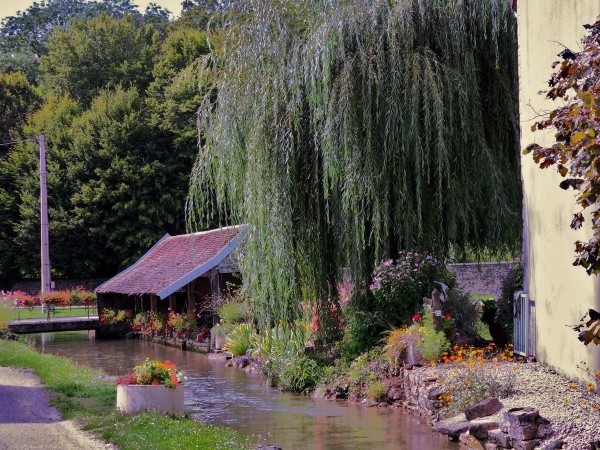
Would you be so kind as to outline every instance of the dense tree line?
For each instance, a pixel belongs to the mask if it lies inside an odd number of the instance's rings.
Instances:
[[[175,21],[169,21],[169,12],[152,3],[142,15],[130,0],[47,0],[4,20],[0,28],[0,144],[15,143],[0,146],[0,276],[6,280],[38,275],[40,241],[38,143],[25,139],[46,135],[51,260],[54,276],[109,276],[136,259],[166,232],[177,234],[185,231],[184,204],[188,189],[190,171],[197,153],[197,111],[200,101],[198,60],[210,54],[219,43],[219,33],[214,26],[210,38],[205,29],[212,13],[222,5],[211,2],[184,2],[182,17]]]

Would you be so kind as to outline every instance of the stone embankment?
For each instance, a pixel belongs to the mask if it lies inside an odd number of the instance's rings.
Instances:
[[[459,440],[470,449],[500,450],[508,448],[523,450],[543,449],[548,450],[559,448],[578,450],[595,450],[600,444],[600,398],[596,394],[558,374],[553,370],[538,363],[506,363],[502,369],[515,371],[515,394],[499,400],[492,398],[466,408],[464,413],[444,419],[444,404],[440,397],[443,389],[437,381],[447,367],[417,367],[410,369],[401,369],[399,380],[404,392],[403,407],[420,416],[432,424],[435,430],[447,434],[451,440]]]

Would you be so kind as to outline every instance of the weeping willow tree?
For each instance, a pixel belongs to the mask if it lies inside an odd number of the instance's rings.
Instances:
[[[206,64],[207,73],[216,74],[199,114],[201,149],[193,170],[187,208],[188,226],[193,230],[212,222],[249,224],[242,262],[243,279],[262,326],[281,320],[292,321],[298,317],[298,300],[314,300],[323,316],[333,309],[337,283],[346,272],[355,282],[355,300],[360,307],[372,268],[383,258],[392,258],[402,249],[416,249],[445,257],[451,247],[474,249],[516,247],[520,239],[520,199],[517,93],[516,20],[506,0],[314,0],[308,1],[264,0],[250,1],[229,30],[223,51]]]

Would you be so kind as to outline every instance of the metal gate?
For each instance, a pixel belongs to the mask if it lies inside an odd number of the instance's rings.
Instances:
[[[530,327],[530,314],[529,299],[527,294],[519,292],[514,295],[514,323],[514,353],[524,356],[528,356]]]

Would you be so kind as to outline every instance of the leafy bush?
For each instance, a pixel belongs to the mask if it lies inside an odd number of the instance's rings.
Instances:
[[[410,324],[412,316],[421,309],[423,297],[429,297],[433,289],[434,280],[445,283],[451,289],[456,285],[455,276],[443,265],[430,255],[425,256],[415,252],[401,252],[396,262],[391,259],[380,263],[375,269],[372,276],[373,280],[370,289],[375,298],[374,309],[389,322],[389,326],[396,327],[402,324]]]
[[[248,323],[243,323],[238,325],[229,333],[225,339],[224,350],[231,352],[233,356],[240,356],[245,355],[248,351],[252,349],[255,344],[256,336],[252,324]]]
[[[229,302],[222,305],[218,308],[218,314],[223,322],[233,324],[237,324],[243,321],[245,316],[245,311],[241,303],[235,302]]]
[[[375,381],[374,383],[370,385],[367,389],[367,397],[377,402],[381,402],[385,399],[387,395],[388,389],[384,384],[379,381]]]
[[[417,341],[421,341],[421,337],[418,330],[418,324],[413,324],[411,327],[405,326],[391,331],[386,338],[384,347],[383,348],[383,353],[393,367],[398,368],[402,363],[406,355],[407,350],[410,345],[416,345]]]
[[[357,309],[345,308],[345,324],[343,337],[339,345],[339,353],[344,361],[349,362],[353,360],[361,354],[368,351],[376,345],[380,341],[379,333],[382,328],[376,319],[376,315],[370,312],[357,311]]]
[[[421,336],[421,340],[417,340],[416,345],[421,351],[424,359],[432,361],[437,361],[441,356],[443,352],[447,351],[451,346],[442,331],[436,331],[434,327],[433,311],[430,307],[426,307],[424,313],[422,323],[419,327],[419,335]]]
[[[496,300],[496,310],[495,319],[497,323],[501,325],[506,332],[509,339],[512,341],[514,329],[513,320],[514,294],[519,291],[523,290],[523,285],[524,269],[523,264],[520,260],[516,260],[503,275],[499,291]]]
[[[324,375],[324,370],[320,366],[317,361],[305,355],[301,355],[293,358],[287,359],[284,363],[279,377],[280,385],[283,390],[301,393],[310,391],[320,382]]]
[[[468,294],[458,290],[449,290],[447,300],[443,303],[442,308],[443,312],[450,314],[454,322],[455,328],[471,336],[476,336],[478,323],[481,312],[477,305],[473,302]]]
[[[457,348],[456,354],[449,356],[444,356],[443,360],[453,362],[452,367],[440,372],[439,378],[442,391],[438,398],[444,402],[445,406],[444,415],[448,417],[462,412],[466,406],[479,402],[493,396],[506,397],[514,393],[515,389],[517,365],[501,364],[501,361],[511,361],[514,355],[510,347],[501,352],[495,346],[491,345],[485,349],[465,348]]]

